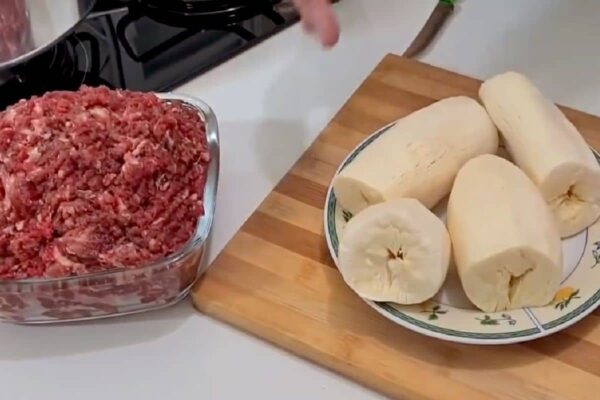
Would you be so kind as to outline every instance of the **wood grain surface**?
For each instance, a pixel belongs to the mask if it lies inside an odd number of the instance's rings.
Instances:
[[[480,81],[397,56],[387,55],[341,109],[317,139],[247,221],[214,262],[211,269],[195,287],[192,295],[195,306],[202,312],[246,331],[333,370],[391,397],[404,399],[467,400],[483,399],[572,400],[600,399],[600,314],[598,310],[572,328],[549,337],[520,345],[481,347],[449,343],[418,335],[383,318],[359,299],[344,283],[330,258],[323,232],[322,214],[327,187],[338,165],[357,144],[376,129],[434,101],[453,95],[476,96]],[[592,145],[600,149],[600,118],[566,108],[565,113],[578,127]]]

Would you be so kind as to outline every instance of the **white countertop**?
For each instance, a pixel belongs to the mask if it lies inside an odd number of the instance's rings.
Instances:
[[[0,325],[0,378],[2,398],[14,400],[113,399],[266,399],[377,399],[381,397],[343,378],[195,312],[187,301],[170,309],[138,316],[83,324],[41,327]],[[401,54],[423,24],[435,4],[435,0],[343,0],[336,6],[343,30],[341,42],[334,50],[324,52],[295,26],[182,87],[180,91],[200,97],[213,106],[220,120],[222,147],[222,167],[216,224],[210,254],[211,260],[382,57],[389,52]],[[549,96],[562,103],[600,115],[600,2],[549,0],[529,0],[520,2],[464,0],[438,41],[422,60],[479,78],[511,68],[527,73]]]

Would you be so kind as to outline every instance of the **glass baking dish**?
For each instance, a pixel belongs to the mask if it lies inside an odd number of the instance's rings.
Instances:
[[[198,112],[201,118],[205,122],[208,145],[211,156],[204,191],[204,215],[199,219],[194,235],[182,249],[166,258],[135,269],[120,268],[86,275],[62,278],[12,280],[0,281],[0,320],[26,324],[33,324],[88,320],[135,313],[167,307],[186,297],[192,285],[204,271],[203,258],[214,216],[219,170],[219,135],[216,117],[210,107],[202,101],[186,96],[169,93],[160,93],[156,95],[165,101],[180,102]]]

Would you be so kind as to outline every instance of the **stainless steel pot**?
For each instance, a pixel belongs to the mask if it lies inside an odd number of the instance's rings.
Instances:
[[[92,10],[96,0],[0,0],[0,70],[14,66],[42,52],[71,32]]]

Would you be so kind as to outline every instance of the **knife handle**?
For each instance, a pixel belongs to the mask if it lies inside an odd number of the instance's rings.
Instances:
[[[406,57],[414,57],[422,52],[431,42],[444,24],[447,18],[451,15],[454,10],[455,0],[439,0],[439,1],[423,27],[415,39],[403,54]]]

